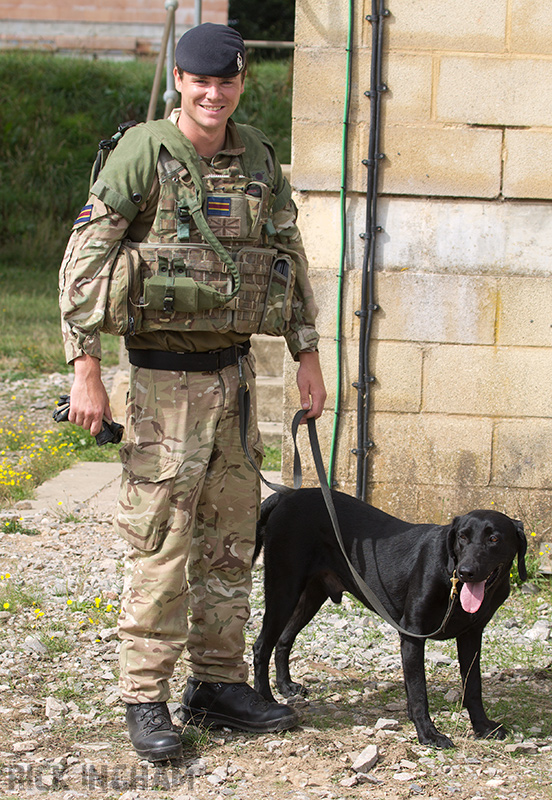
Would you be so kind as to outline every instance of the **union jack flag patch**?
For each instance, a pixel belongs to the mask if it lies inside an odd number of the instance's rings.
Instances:
[[[85,222],[89,222],[91,218],[93,208],[93,204],[89,204],[84,206],[81,210],[74,223],[75,225],[79,223]]]
[[[231,210],[231,200],[223,197],[209,196],[207,198],[207,216],[230,216]]]

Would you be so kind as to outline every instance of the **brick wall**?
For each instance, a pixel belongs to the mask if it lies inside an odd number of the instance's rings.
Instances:
[[[375,320],[370,372],[375,375],[370,430],[375,446],[370,456],[370,496],[373,503],[397,515],[437,521],[474,507],[498,507],[531,521],[546,519],[552,496],[551,438],[552,332],[552,186],[547,169],[552,146],[552,6],[530,0],[463,0],[393,0],[385,27],[384,80],[390,90],[383,96],[382,160],[378,220],[376,299],[380,307]],[[318,427],[328,456],[335,393],[336,278],[340,248],[339,199],[347,11],[345,0],[330,0],[322,7],[313,0],[297,0],[292,179],[320,308],[321,354],[329,391],[327,410]],[[344,409],[338,453],[338,487],[354,495],[356,479],[356,391],[350,386],[357,378],[360,294],[365,210],[366,166],[370,105],[364,93],[370,87],[371,25],[363,18],[372,11],[370,2],[356,5],[347,217],[348,239],[344,328]],[[287,364],[287,420],[297,405],[293,365]],[[289,479],[290,444],[286,441],[286,472]],[[315,482],[311,466],[307,479]]]
[[[28,47],[52,50],[77,50],[110,53],[144,53],[158,51],[166,16],[165,0],[87,0],[77,3],[72,3],[53,0],[42,2],[38,0],[0,0],[0,47]],[[228,16],[228,0],[202,0],[202,20],[226,24]],[[194,24],[194,0],[180,1],[175,14],[177,36]]]

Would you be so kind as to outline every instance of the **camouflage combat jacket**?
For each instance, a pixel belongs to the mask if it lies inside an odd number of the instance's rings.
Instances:
[[[147,254],[158,263],[163,262],[163,247],[184,240],[189,262],[191,251],[201,269],[216,267],[200,255],[204,237],[192,219],[176,219],[174,202],[170,206],[163,188],[163,174],[159,167],[161,147],[166,147],[174,161],[184,160],[181,146],[189,163],[190,149],[195,154],[192,169],[197,170],[213,191],[209,196],[220,209],[224,196],[217,196],[217,175],[248,173],[244,165],[249,163],[249,179],[270,186],[269,218],[263,221],[263,233],[240,242],[239,231],[234,231],[234,249],[245,251],[245,271],[257,271],[264,251],[286,255],[293,260],[295,281],[285,337],[292,355],[315,349],[319,338],[313,326],[317,311],[307,273],[307,263],[296,221],[296,212],[287,182],[267,140],[254,129],[228,122],[226,147],[209,162],[199,158],[186,138],[175,125],[170,136],[160,140],[159,131],[168,124],[149,123],[129,130],[114,151],[91,190],[91,196],[75,222],[60,272],[60,304],[67,361],[85,353],[101,358],[99,330],[108,327],[106,307],[113,265],[126,247]],[[127,347],[182,351],[203,351],[217,349],[245,340],[252,331],[249,319],[256,306],[255,293],[260,288],[246,281],[246,291],[242,298],[240,314],[233,312],[230,326],[228,310],[220,309],[208,313],[209,323],[202,325],[201,315],[181,313],[179,319],[189,321],[179,330],[164,322],[162,313],[153,314],[149,300],[140,331],[127,337]],[[266,156],[264,168],[252,174],[243,140],[251,142],[252,134],[262,141]],[[224,224],[224,213],[221,220],[215,213],[214,223]],[[175,124],[178,119],[178,109],[171,118]],[[219,268],[219,286],[225,282]],[[226,242],[219,228],[217,235]]]

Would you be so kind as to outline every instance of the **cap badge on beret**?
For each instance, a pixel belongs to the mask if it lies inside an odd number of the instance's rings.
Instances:
[[[238,72],[241,72],[243,68],[243,60],[242,56],[240,52],[238,52],[237,55],[237,68]]]

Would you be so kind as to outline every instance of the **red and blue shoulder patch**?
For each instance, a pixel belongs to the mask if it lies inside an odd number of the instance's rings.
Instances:
[[[93,204],[88,204],[83,207],[75,220],[74,225],[81,224],[79,223],[89,222],[91,218],[93,209]]]

